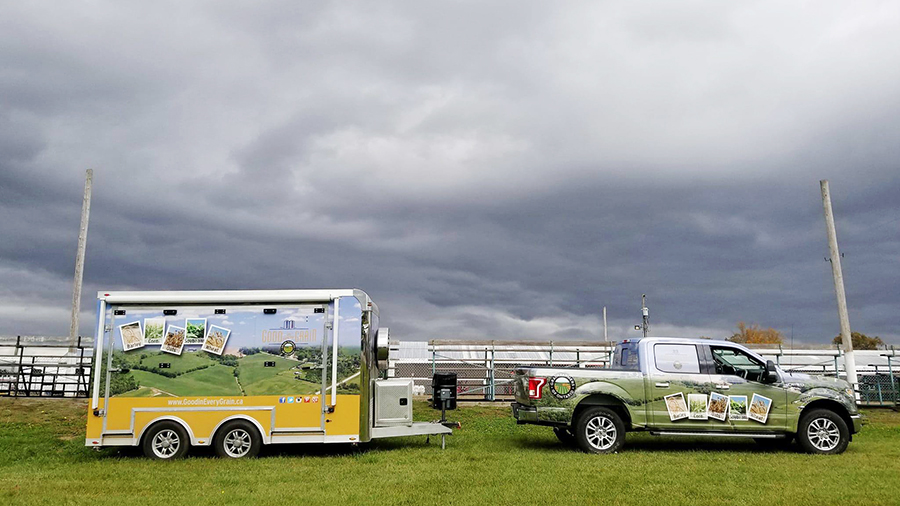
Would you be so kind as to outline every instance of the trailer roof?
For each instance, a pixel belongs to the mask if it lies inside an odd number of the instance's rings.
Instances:
[[[110,304],[196,304],[219,303],[306,303],[329,302],[339,297],[354,297],[358,299],[362,308],[370,308],[377,314],[379,309],[364,291],[357,289],[312,289],[310,290],[238,290],[216,291],[102,291],[98,292],[98,299]]]

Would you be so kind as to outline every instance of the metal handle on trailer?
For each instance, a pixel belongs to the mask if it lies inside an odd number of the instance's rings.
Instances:
[[[94,363],[92,367],[92,372],[94,375],[91,410],[96,414],[99,407],[99,393],[102,353],[104,344],[105,326],[106,304],[105,300],[100,299],[98,309],[98,324],[94,342],[95,352]]]
[[[332,335],[333,342],[332,355],[332,382],[331,403],[332,411],[336,403],[337,373],[338,344],[339,334],[340,311],[339,310],[340,297],[334,297],[334,315]]]

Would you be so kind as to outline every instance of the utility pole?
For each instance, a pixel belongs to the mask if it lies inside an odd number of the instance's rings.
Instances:
[[[841,265],[841,261],[836,234],[830,194],[829,184],[827,180],[821,180],[820,185],[823,202],[829,246],[830,258],[837,301],[847,381],[855,387],[858,382],[852,344],[851,334]]]
[[[649,322],[649,310],[646,305],[646,295],[642,293],[642,314],[643,324],[642,322],[643,337],[648,337],[650,327]]]
[[[608,342],[608,337],[607,316],[607,308],[605,305],[603,308],[603,332],[604,342]]]
[[[83,203],[77,249],[73,292],[71,322],[69,336],[70,342],[74,343],[77,338],[79,319],[80,303],[85,253],[86,239],[88,228],[92,187],[92,169],[87,169],[84,190]]]

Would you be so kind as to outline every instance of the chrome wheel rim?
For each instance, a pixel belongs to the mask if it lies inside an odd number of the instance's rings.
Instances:
[[[152,446],[152,450],[155,456],[162,459],[172,458],[177,452],[181,444],[180,436],[173,429],[165,429],[156,433],[153,439]]]
[[[586,438],[591,447],[601,451],[606,450],[612,447],[616,440],[617,434],[617,430],[612,420],[607,417],[598,415],[590,419],[586,425],[585,432]]]
[[[817,449],[821,451],[830,451],[837,447],[840,441],[840,432],[837,425],[831,420],[827,418],[817,418],[810,423],[807,430],[807,437],[811,444]]]
[[[240,428],[236,428],[228,432],[224,440],[224,448],[225,452],[229,457],[238,458],[245,456],[250,451],[251,445],[251,437],[248,431]]]

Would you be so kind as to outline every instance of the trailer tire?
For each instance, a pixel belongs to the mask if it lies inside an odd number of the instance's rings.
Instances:
[[[239,458],[251,458],[257,456],[262,446],[262,438],[254,425],[244,420],[234,420],[225,424],[218,430],[214,439],[214,446],[216,454],[220,457],[236,459]]]
[[[180,424],[172,421],[162,421],[155,424],[148,429],[143,438],[142,445],[143,452],[146,457],[157,460],[173,460],[181,458],[185,456],[190,445],[190,441],[186,431]]]
[[[601,406],[595,406],[582,411],[577,420],[575,435],[579,448],[588,453],[614,453],[621,448],[625,440],[625,427],[621,418],[614,410]]]

